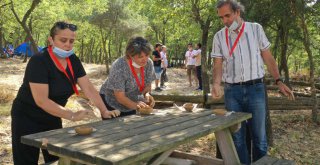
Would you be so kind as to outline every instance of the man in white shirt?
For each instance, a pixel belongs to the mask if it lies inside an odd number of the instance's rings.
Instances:
[[[187,74],[189,82],[189,85],[191,88],[192,84],[192,73],[196,82],[197,82],[196,72],[195,67],[196,60],[193,57],[196,53],[195,49],[194,51],[193,48],[192,43],[189,43],[188,46],[188,51],[186,51],[185,56],[185,63],[187,70]]]
[[[218,98],[222,96],[221,85],[221,81],[225,83],[224,90],[224,97],[226,109],[229,111],[252,113],[252,119],[242,123],[241,129],[232,135],[240,160],[241,164],[251,164],[251,159],[246,142],[246,131],[250,132],[252,143],[252,152],[253,156],[252,160],[256,161],[267,154],[267,141],[265,125],[266,109],[266,99],[265,86],[263,82],[264,72],[264,64],[266,64],[269,71],[273,77],[281,92],[290,99],[294,99],[293,93],[281,80],[276,62],[269,49],[271,45],[267,38],[261,25],[257,23],[245,22],[240,16],[241,11],[244,12],[244,7],[238,2],[234,0],[218,0],[217,5],[218,15],[225,27],[216,33],[213,40],[212,56],[214,59],[213,73],[212,98]],[[246,129],[248,125],[249,129]]]

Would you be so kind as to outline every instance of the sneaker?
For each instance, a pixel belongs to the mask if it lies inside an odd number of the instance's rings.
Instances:
[[[198,88],[194,90],[201,91],[202,91],[202,88]]]
[[[160,92],[163,90],[159,87],[158,87],[154,89],[156,90],[154,91]]]
[[[160,88],[164,89],[168,86],[165,85],[161,85],[163,86],[160,86]]]

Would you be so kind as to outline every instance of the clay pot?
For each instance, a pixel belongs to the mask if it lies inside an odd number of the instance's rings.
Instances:
[[[184,107],[186,111],[191,112],[192,111],[194,107],[193,103],[186,103],[182,106]]]
[[[138,111],[141,115],[147,115],[151,114],[152,111],[153,113],[153,108],[149,106],[147,106],[143,108],[139,108]]]
[[[213,112],[215,115],[224,115],[228,112],[224,109],[214,109]]]
[[[92,133],[93,131],[93,127],[87,126],[77,126],[79,127],[75,127],[75,132],[80,135],[87,135]]]

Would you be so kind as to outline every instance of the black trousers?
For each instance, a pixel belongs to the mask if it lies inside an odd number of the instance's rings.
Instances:
[[[201,64],[200,66],[196,66],[197,80],[198,78],[199,84],[199,89],[202,89],[202,78],[201,74],[202,76],[201,68]]]
[[[164,86],[164,83],[168,81],[167,78],[168,80],[166,73],[166,69],[163,69],[163,71],[161,75],[160,82],[160,86]]]
[[[12,145],[13,157],[14,165],[36,165],[38,164],[40,149],[36,147],[29,146],[21,143],[21,137],[25,135],[37,133],[46,131],[54,129],[62,128],[62,124],[61,120],[56,122],[45,123],[39,122],[39,120],[31,117],[27,115],[23,111],[26,107],[22,104],[15,100],[12,107],[11,114],[12,120],[11,124],[12,136]],[[43,156],[46,163],[58,160],[60,158],[49,154],[47,150],[42,149]]]
[[[121,111],[120,116],[117,117],[121,117],[131,115],[136,114],[136,110],[130,110],[132,111],[122,112]],[[100,94],[101,97],[108,110],[115,110],[115,108],[111,107],[105,100],[105,95],[104,94]],[[102,120],[109,120],[107,118],[103,118],[101,115]]]

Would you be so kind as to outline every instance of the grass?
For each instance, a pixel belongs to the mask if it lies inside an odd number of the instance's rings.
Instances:
[[[0,104],[0,116],[9,116],[11,111],[11,108],[12,104],[10,103],[3,103],[5,104]]]
[[[13,100],[14,99],[14,95],[12,91],[10,89],[14,88],[13,87],[9,85],[1,84],[0,85],[0,104],[5,103],[7,103]]]

